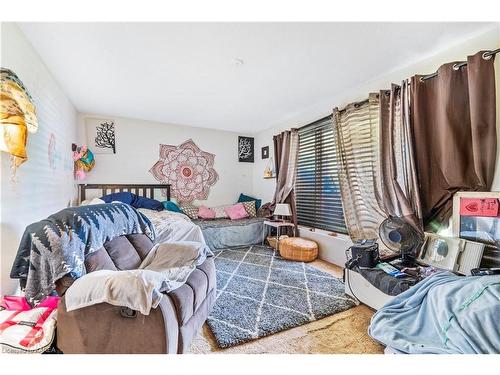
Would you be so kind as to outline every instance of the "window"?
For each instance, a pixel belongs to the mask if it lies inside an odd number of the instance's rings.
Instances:
[[[343,233],[347,233],[344,219],[338,174],[337,155],[334,140],[331,115],[299,129],[299,150],[295,191],[296,195],[298,224],[310,227]]]

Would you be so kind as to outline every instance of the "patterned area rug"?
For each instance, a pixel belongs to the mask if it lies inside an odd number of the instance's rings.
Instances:
[[[264,246],[252,246],[249,247],[232,248],[214,252],[217,275],[217,300],[207,322],[213,333],[219,347],[226,348],[298,326],[355,307],[354,301],[344,293],[344,284],[338,279],[305,263],[286,260],[271,248]]]

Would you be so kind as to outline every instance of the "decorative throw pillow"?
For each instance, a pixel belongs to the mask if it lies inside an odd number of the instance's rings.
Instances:
[[[256,202],[254,201],[251,201],[247,202],[242,202],[243,205],[250,218],[252,218],[256,217]]]
[[[182,211],[177,204],[171,201],[163,201],[162,203],[165,209],[169,211],[174,212],[183,213]]]
[[[215,217],[215,212],[211,209],[205,206],[200,206],[198,212],[198,217],[202,219],[214,219]]]
[[[240,194],[238,201],[238,203],[242,202],[255,201],[256,210],[258,210],[260,208],[262,201],[261,199],[253,198],[255,197],[248,196],[244,194]]]
[[[231,220],[235,220],[242,219],[248,217],[248,214],[246,210],[242,203],[238,203],[234,205],[225,207],[225,210]]]
[[[199,211],[198,207],[190,203],[182,203],[184,204],[180,204],[180,208],[184,214],[185,214],[191,219],[197,219],[198,217],[198,211]]]
[[[229,218],[229,217],[226,212],[225,209],[227,206],[216,206],[218,207],[214,207],[210,208],[215,212],[215,217],[216,219],[225,218]]]

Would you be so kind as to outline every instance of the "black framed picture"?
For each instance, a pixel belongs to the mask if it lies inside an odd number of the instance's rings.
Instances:
[[[266,159],[269,158],[269,146],[265,146],[261,148],[261,155],[262,159]]]
[[[254,138],[252,137],[239,136],[238,139],[238,158],[239,162],[254,162]]]

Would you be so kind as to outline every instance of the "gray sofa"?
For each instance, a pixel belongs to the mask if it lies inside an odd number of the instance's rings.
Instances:
[[[58,307],[57,346],[64,353],[185,353],[189,348],[191,342],[207,318],[215,301],[215,293],[216,277],[213,257],[209,257],[204,263],[196,268],[183,286],[165,295],[159,306],[146,316],[126,308],[103,303],[68,312],[65,306],[64,293],[74,280],[67,275],[57,282],[56,289],[62,298]],[[153,245],[147,236],[142,234],[120,236],[105,243],[103,248],[91,254],[85,261],[87,273],[99,270],[125,270],[137,268],[151,249]]]

